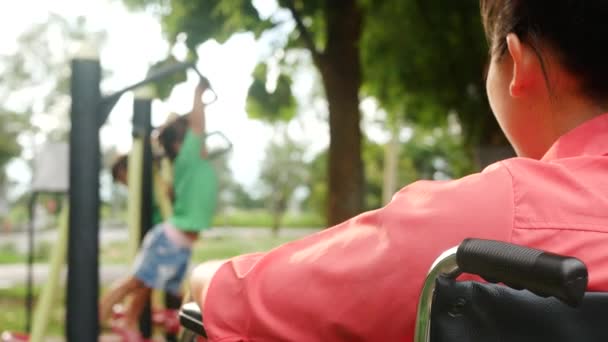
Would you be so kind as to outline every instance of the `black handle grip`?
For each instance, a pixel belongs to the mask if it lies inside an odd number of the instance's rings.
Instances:
[[[554,297],[572,306],[579,305],[587,288],[588,274],[585,264],[577,258],[562,256],[534,249],[497,241],[474,239],[466,239],[459,246],[456,257],[459,268],[463,272],[478,275],[490,282],[496,283],[500,282],[516,289],[526,289],[542,297]]]
[[[180,309],[179,316],[179,320],[181,325],[188,330],[206,338],[207,336],[203,323],[202,318],[202,314],[198,305],[194,302],[190,302],[183,305]]]

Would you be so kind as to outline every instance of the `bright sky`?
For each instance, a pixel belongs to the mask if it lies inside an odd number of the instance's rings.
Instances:
[[[45,19],[50,11],[68,18],[83,16],[94,30],[107,30],[107,42],[100,52],[100,58],[103,65],[113,75],[102,83],[102,91],[107,92],[119,89],[143,78],[150,64],[166,57],[169,46],[163,39],[160,24],[149,14],[128,12],[119,0],[55,0],[51,1],[22,0],[12,3],[9,9],[0,12],[0,54],[15,51],[17,37],[31,24]],[[221,131],[233,142],[234,150],[231,156],[230,165],[237,180],[251,189],[255,186],[265,146],[273,134],[272,128],[258,121],[248,119],[245,110],[246,94],[251,81],[251,73],[257,62],[268,53],[268,39],[256,42],[251,34],[239,34],[221,46],[213,40],[204,44],[198,49],[201,60],[198,67],[210,80],[219,97],[218,101],[209,107],[207,121],[209,131]],[[327,109],[323,101],[311,103],[310,98],[315,79],[311,68],[295,76],[294,92],[300,100],[300,116],[289,125],[289,132],[293,138],[305,142],[310,149],[310,156],[326,147],[329,141],[328,127],[324,119]],[[128,151],[131,144],[131,126],[132,94],[126,94],[117,105],[101,132],[102,147],[116,146],[120,151]],[[162,124],[169,112],[183,113],[189,111],[192,101],[192,92],[197,81],[195,75],[190,75],[188,82],[177,86],[168,102],[155,101],[153,105],[153,125]],[[373,124],[374,118],[368,115],[363,123],[367,133],[380,142],[388,138],[379,125]],[[27,170],[24,163],[13,163],[9,168],[9,174],[22,181]],[[265,16],[274,11],[274,1],[256,0],[256,4]],[[367,113],[379,113],[373,101],[363,101],[362,108]],[[172,52],[178,57],[184,53],[183,48],[177,47]]]

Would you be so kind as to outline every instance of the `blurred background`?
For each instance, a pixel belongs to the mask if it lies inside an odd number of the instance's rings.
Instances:
[[[213,230],[206,232],[194,255],[196,261],[262,250],[330,226],[362,212],[383,207],[399,189],[419,179],[447,180],[463,176],[513,154],[491,113],[485,95],[484,70],[488,53],[476,0],[445,1],[437,0],[64,0],[47,1],[21,0],[0,12],[0,198],[0,275],[0,305],[0,329],[22,329],[28,208],[35,156],[48,145],[68,141],[70,126],[70,60],[84,43],[97,49],[103,72],[102,93],[106,94],[141,80],[157,67],[180,61],[192,61],[210,81],[219,99],[207,109],[208,130],[221,132],[233,142],[233,150],[215,162],[221,179],[220,204]],[[128,153],[132,145],[132,93],[123,96],[100,131],[102,155],[101,190],[101,272],[104,285],[128,270],[128,257],[124,252],[127,236],[127,189],[113,183],[108,167],[117,154]],[[61,195],[42,194],[36,203],[35,276],[37,287],[45,281],[45,269],[56,235]],[[160,126],[171,112],[186,113],[191,107],[197,74],[182,74],[157,84],[152,109],[152,125]],[[63,308],[57,305],[49,334],[63,335]]]

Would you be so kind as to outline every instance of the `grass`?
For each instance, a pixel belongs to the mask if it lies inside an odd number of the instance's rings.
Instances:
[[[262,210],[236,210],[228,213],[224,213],[216,217],[214,221],[214,226],[220,227],[224,226],[237,227],[245,227],[256,228],[260,227],[267,228],[272,226],[273,220],[272,216],[269,212]],[[325,226],[325,222],[323,218],[316,214],[312,213],[292,214],[288,213],[283,218],[281,222],[281,228],[320,228]]]
[[[282,237],[260,236],[245,237],[237,236],[228,236],[226,237],[218,237],[211,239],[201,239],[194,245],[192,259],[194,263],[215,259],[223,259],[246,253],[260,252],[269,250],[279,245],[288,242],[294,238]],[[127,242],[116,242],[102,247],[101,264],[124,264],[128,263],[127,247]]]
[[[286,242],[293,240],[292,238],[280,237],[256,237],[236,239],[232,237],[227,237],[225,238],[219,238],[211,240],[202,240],[195,245],[192,260],[195,262],[199,262],[214,259],[222,259],[232,257],[241,254],[266,251]]]
[[[18,253],[14,247],[15,246],[9,245],[5,245],[0,247],[0,264],[9,264],[22,263],[26,261],[26,256]]]
[[[27,261],[27,256],[24,254],[18,252],[14,245],[10,244],[0,244],[0,264],[8,264],[23,263]],[[33,258],[34,262],[44,262],[48,260],[51,253],[52,247],[51,243],[45,242],[40,242],[36,248]]]
[[[5,289],[0,289],[0,306],[3,310],[0,310],[0,331],[10,330],[11,331],[23,332],[25,328],[26,311],[25,306],[26,288],[22,286]],[[52,310],[48,330],[49,336],[58,336],[63,335],[64,330],[65,310],[63,305],[55,305]],[[62,290],[58,295],[60,304],[64,302],[64,295]],[[37,287],[34,291],[35,297],[41,292]]]

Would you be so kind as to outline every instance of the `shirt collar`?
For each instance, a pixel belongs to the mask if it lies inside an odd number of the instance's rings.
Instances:
[[[604,114],[589,120],[568,132],[558,139],[546,153],[541,160],[545,161],[549,161],[557,159],[586,155],[596,155],[596,156],[608,154],[608,114]]]

